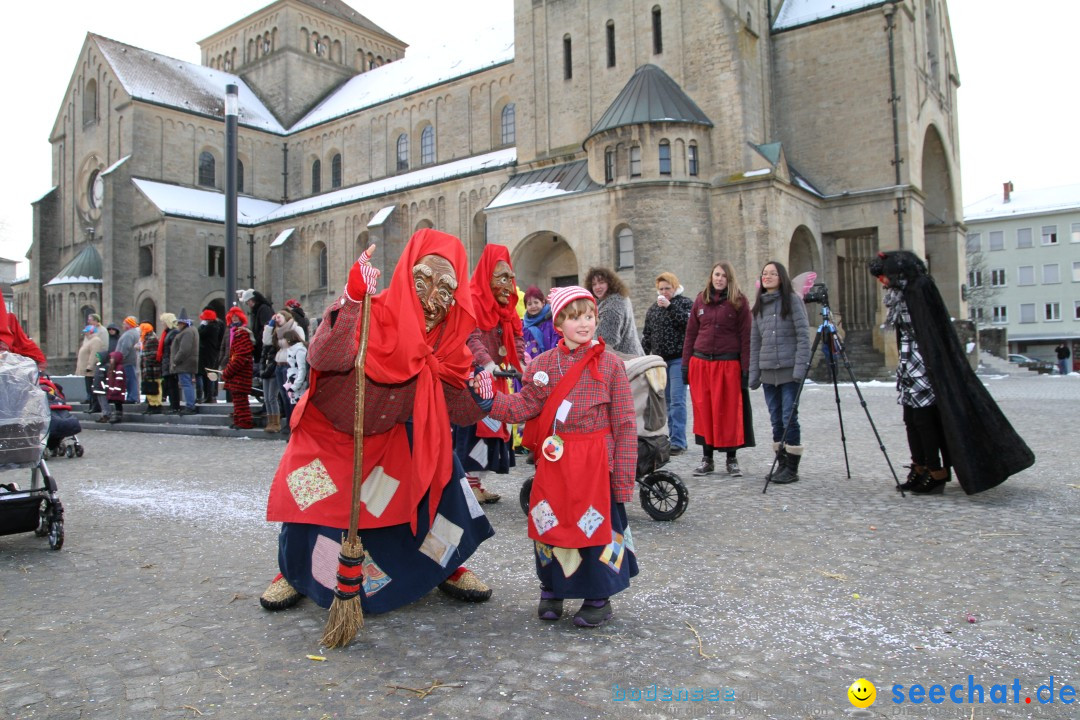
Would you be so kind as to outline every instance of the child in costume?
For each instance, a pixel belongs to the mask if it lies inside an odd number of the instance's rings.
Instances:
[[[491,401],[490,417],[509,423],[527,422],[524,443],[536,453],[536,474],[530,498],[529,537],[534,540],[536,568],[542,586],[538,617],[552,622],[561,618],[564,598],[582,598],[584,602],[573,618],[578,627],[598,627],[613,616],[609,597],[626,588],[639,570],[623,504],[632,499],[637,456],[636,421],[632,396],[622,361],[596,339],[597,310],[592,294],[580,287],[555,288],[548,297],[556,329],[564,336],[557,346],[534,359],[526,368],[520,393],[512,395],[497,393]],[[471,384],[483,398],[488,374],[481,373]]]
[[[228,328],[227,335],[229,347],[229,359],[223,371],[223,378],[233,406],[231,429],[253,429],[253,423],[249,400],[249,394],[252,388],[254,337],[248,325],[248,317],[237,307],[231,307],[226,314]]]
[[[524,299],[526,311],[523,319],[526,353],[529,359],[537,357],[542,353],[555,347],[559,338],[554,328],[551,310],[541,290],[536,286],[531,286],[524,292]]]

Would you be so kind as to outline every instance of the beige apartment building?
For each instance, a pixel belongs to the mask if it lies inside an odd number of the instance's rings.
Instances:
[[[612,267],[627,282],[640,317],[654,297],[653,279],[660,270],[675,271],[691,296],[703,287],[712,264],[727,258],[750,289],[762,263],[774,258],[787,263],[793,274],[812,269],[829,285],[833,309],[843,316],[849,346],[888,346],[879,330],[880,296],[864,265],[879,250],[905,247],[926,256],[950,307],[961,318],[964,255],[956,101],[959,78],[945,1],[795,0],[514,0],[513,27],[484,29],[443,49],[412,49],[340,0],[278,0],[201,41],[202,64],[184,62],[92,34],[87,35],[50,133],[54,181],[35,204],[30,279],[14,286],[16,308],[58,371],[72,365],[87,311],[100,311],[107,322],[131,314],[152,321],[161,311],[224,309],[224,91],[229,82],[240,87],[238,287],[255,287],[278,303],[297,297],[313,316],[337,295],[359,250],[376,241],[376,262],[389,272],[415,229],[432,226],[460,236],[473,263],[487,242],[509,246],[521,286],[577,283],[592,264]]]

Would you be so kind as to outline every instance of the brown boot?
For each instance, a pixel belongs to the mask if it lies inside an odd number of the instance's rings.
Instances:
[[[280,414],[269,414],[268,412],[266,425],[263,432],[274,433],[281,431],[280,418]]]

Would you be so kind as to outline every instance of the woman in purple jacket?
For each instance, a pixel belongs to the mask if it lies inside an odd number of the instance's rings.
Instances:
[[[726,470],[733,478],[742,476],[736,457],[737,448],[755,446],[747,386],[749,363],[751,318],[748,299],[740,290],[731,264],[723,261],[713,266],[707,286],[696,298],[690,312],[683,349],[682,378],[690,387],[694,417],[693,428],[697,443],[703,445],[703,460],[693,475],[702,476],[714,473],[713,451],[720,448],[726,452]]]

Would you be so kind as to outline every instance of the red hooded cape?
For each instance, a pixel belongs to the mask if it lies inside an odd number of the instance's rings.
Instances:
[[[4,302],[0,298],[0,343],[5,344],[10,351],[34,360],[43,369],[46,364],[46,358],[35,342],[25,335],[15,315],[8,313]]]
[[[517,355],[514,337],[522,335],[522,322],[516,312],[517,298],[516,282],[513,286],[510,301],[504,306],[498,303],[491,288],[491,279],[498,261],[504,261],[512,268],[509,251],[505,246],[490,244],[485,247],[470,282],[473,309],[476,316],[476,324],[481,330],[488,331],[500,324],[503,332],[503,342],[507,352],[506,362],[521,371],[521,362]]]

